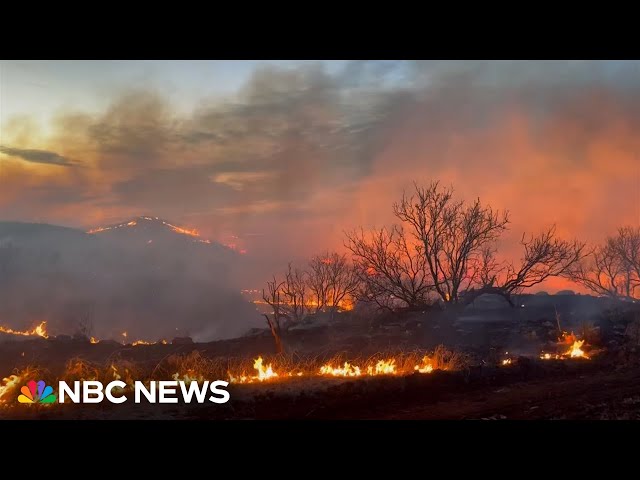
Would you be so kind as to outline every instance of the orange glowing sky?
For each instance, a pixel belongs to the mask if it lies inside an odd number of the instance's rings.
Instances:
[[[620,226],[640,224],[640,62],[339,62],[213,62],[121,63],[111,64],[0,63],[0,220],[38,221],[85,228],[147,213],[200,229],[204,235],[226,241],[231,237],[258,257],[267,257],[275,265],[328,248],[341,248],[345,229],[393,223],[391,205],[414,180],[425,183],[435,178],[452,185],[461,198],[477,197],[497,208],[510,210],[512,223],[501,248],[505,256],[518,258],[517,241],[523,232],[534,232],[555,223],[561,235],[597,243]],[[47,93],[46,81],[71,86]],[[550,289],[568,287],[565,281],[544,285]],[[34,71],[45,87],[34,87]]]

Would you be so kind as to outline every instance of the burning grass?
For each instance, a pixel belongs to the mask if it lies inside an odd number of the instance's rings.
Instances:
[[[542,360],[584,359],[588,360],[592,357],[584,350],[589,347],[586,344],[584,339],[579,341],[572,331],[572,333],[563,332],[558,341],[558,347],[563,350],[559,353],[541,352],[539,358]]]
[[[46,376],[46,371],[38,367],[32,366],[27,367],[16,371],[7,377],[3,378],[0,382],[0,406],[8,404],[10,401],[13,402],[17,396],[17,393],[21,386],[25,384],[29,380],[36,378],[40,379]]]
[[[96,380],[106,384],[114,380],[120,380],[126,383],[128,388],[133,386],[135,381],[164,380],[192,381],[201,382],[205,380],[223,379],[235,384],[277,383],[298,379],[329,380],[333,378],[353,379],[382,376],[399,376],[415,374],[427,374],[437,370],[461,370],[467,366],[466,356],[440,345],[432,352],[417,351],[401,352],[385,352],[365,357],[349,357],[344,353],[328,357],[306,357],[293,354],[282,354],[269,357],[245,358],[210,358],[195,350],[187,354],[173,354],[166,357],[153,368],[145,368],[135,363],[117,358],[111,358],[105,363],[95,363],[78,357],[68,360],[62,372],[56,380],[75,381]],[[42,377],[43,371],[31,368],[5,378],[0,386],[0,402],[12,397],[15,387],[30,379]]]
[[[37,337],[48,338],[48,334],[46,326],[47,322],[43,320],[42,322],[30,330],[19,331],[8,327],[0,326],[0,333],[4,333],[13,335],[24,336],[32,336]]]

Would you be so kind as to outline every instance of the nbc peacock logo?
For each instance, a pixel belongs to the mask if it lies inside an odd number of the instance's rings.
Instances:
[[[45,382],[41,380],[37,382],[32,380],[21,388],[21,393],[18,397],[18,402],[27,404],[38,403],[48,404],[56,402],[57,396],[53,393],[53,389],[51,386],[47,386]]]

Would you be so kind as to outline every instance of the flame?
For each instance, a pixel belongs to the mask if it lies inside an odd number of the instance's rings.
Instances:
[[[168,342],[164,339],[161,340],[156,342],[151,342],[143,340],[137,340],[133,342],[132,341],[132,346],[145,345],[152,345],[161,344],[166,345],[167,343]]]
[[[361,371],[358,366],[354,366],[347,362],[345,362],[343,368],[337,367],[333,367],[329,364],[325,365],[320,368],[320,375],[326,375],[348,377],[354,377],[361,376]]]
[[[511,358],[507,358],[502,360],[502,364],[503,366],[510,365],[512,364],[512,360]]]
[[[92,344],[96,344],[100,341],[99,340],[92,336],[90,339],[90,343]]]
[[[584,345],[584,340],[577,341],[577,339],[570,348],[564,355],[568,355],[572,358],[582,358],[589,359],[589,358],[582,349],[583,343]]]
[[[255,381],[261,382],[273,379],[279,376],[274,370],[271,363],[265,367],[263,364],[263,360],[260,355],[254,362],[253,368],[257,371],[257,375],[253,376],[248,376],[244,373],[238,376],[234,376],[229,373],[230,381],[232,383],[252,383]]]
[[[201,375],[196,376],[195,372],[190,371],[190,372],[183,374],[181,378],[180,373],[176,373],[172,376],[173,380],[178,381],[184,381],[185,383],[196,382],[203,382],[205,378]]]
[[[178,233],[195,237],[199,237],[201,235],[200,234],[196,228],[190,229],[176,226],[164,221],[162,223],[170,228],[175,232]]]
[[[367,370],[368,375],[385,375],[392,374],[390,375],[396,374],[396,368],[395,359],[391,359],[389,360],[381,360],[376,363],[375,367],[369,366]]]
[[[415,365],[414,370],[420,373],[432,373],[434,369],[433,366],[432,362],[429,356],[424,356],[420,365]]]
[[[135,226],[139,223],[135,220],[131,220],[131,221],[110,226],[98,227],[91,229],[86,232],[88,234],[93,234],[115,229]],[[168,227],[173,231],[177,233],[194,237],[199,237],[200,235],[199,231],[194,228],[186,228],[177,226],[162,220],[162,224]],[[149,221],[159,220],[158,217],[153,218],[144,216],[140,217],[141,219]],[[205,243],[211,243],[207,240],[200,240]]]
[[[549,359],[563,360],[569,358],[574,358],[591,359],[583,349],[586,340],[578,340],[574,334],[572,333],[563,332],[559,339],[559,344],[568,347],[562,354],[541,353],[539,358],[543,360],[551,360]]]
[[[395,375],[399,373],[397,370],[396,360],[392,358],[391,359],[381,360],[377,361],[375,365],[370,365],[363,369],[360,366],[354,365],[348,362],[344,362],[343,366],[334,366],[329,363],[322,366],[319,371],[319,375],[324,375],[340,377],[358,377],[364,375],[374,376],[381,375]]]
[[[86,232],[88,234],[93,234],[108,230],[109,230],[113,227],[96,227],[98,228],[91,229]]]
[[[45,338],[48,338],[48,335],[46,327],[46,321],[42,321],[41,323],[31,330],[24,331],[20,331],[14,330],[10,328],[0,326],[0,332],[9,334],[25,336],[37,336]]]
[[[121,335],[126,339],[128,335],[126,331],[124,331]]]
[[[254,367],[258,372],[258,381],[262,381],[275,377],[279,375],[273,371],[271,363],[265,368],[263,365],[263,361],[262,357],[258,357],[254,363]]]
[[[0,403],[5,403],[5,397],[7,396],[23,382],[21,376],[15,375],[11,375],[8,377],[2,379],[2,383],[0,385]]]

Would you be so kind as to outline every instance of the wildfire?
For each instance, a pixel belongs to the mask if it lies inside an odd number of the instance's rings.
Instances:
[[[137,340],[133,342],[132,341],[132,346],[145,345],[152,345],[161,344],[165,345],[169,342],[163,339],[162,340],[155,342],[151,342],[143,340]]]
[[[9,334],[25,336],[37,336],[45,338],[48,338],[48,335],[46,327],[46,321],[42,321],[41,323],[31,330],[22,331],[14,330],[10,328],[0,326],[0,332]]]
[[[90,339],[90,343],[92,344],[96,344],[100,341],[99,340],[92,336]]]
[[[86,232],[88,234],[94,234],[99,233],[105,231],[121,228],[135,226],[137,225],[137,221],[133,220],[128,222],[115,225],[102,227],[98,227],[91,229]]]
[[[420,365],[415,365],[414,370],[420,373],[432,373],[434,369],[433,366],[431,359],[427,356],[424,356]]]
[[[582,349],[585,344],[585,340],[578,340],[573,333],[564,332],[559,339],[559,344],[567,346],[567,350],[560,354],[553,354],[544,352],[540,354],[540,359],[545,360],[555,359],[558,360],[563,360],[569,358],[573,358],[590,359],[590,356]]]
[[[96,227],[98,228],[91,229],[86,232],[88,234],[93,234],[108,230],[112,229],[110,228],[112,227]]]
[[[229,373],[230,381],[232,383],[252,383],[255,381],[261,382],[273,379],[279,376],[274,370],[271,363],[265,367],[263,364],[263,360],[260,355],[254,362],[253,368],[257,371],[257,375],[252,376],[248,376],[244,373],[236,377]]]
[[[589,358],[582,349],[583,343],[584,345],[584,340],[579,340],[581,341],[576,340],[571,347],[564,355],[568,355],[572,358],[582,358],[589,359]]]
[[[258,372],[258,381],[262,381],[275,377],[279,375],[273,371],[271,363],[265,368],[263,365],[263,361],[262,357],[258,357],[254,363],[254,367]]]
[[[177,233],[194,237],[198,237],[201,235],[196,228],[190,228],[180,227],[159,219],[158,217],[153,218],[151,217],[143,216],[137,218],[148,221],[161,221],[162,224]],[[130,220],[132,221],[125,222],[115,225],[92,228],[85,233],[89,234],[94,234],[102,232],[121,228],[132,227],[138,225],[138,220]],[[207,240],[200,240],[204,243],[211,243]]]
[[[180,377],[179,373],[176,373],[172,376],[173,380],[178,381],[184,381],[185,383],[196,382],[203,382],[205,378],[201,375],[197,376],[194,372],[189,372]]]
[[[390,360],[381,360],[376,363],[375,367],[369,366],[367,370],[368,375],[377,375],[392,374],[396,374],[396,369],[395,358]]]
[[[176,226],[164,221],[162,223],[170,228],[175,232],[178,233],[195,237],[199,237],[200,235],[197,229],[190,229]]]
[[[319,374],[324,376],[347,377],[357,377],[365,375],[371,376],[384,375],[396,375],[400,373],[397,368],[396,361],[393,357],[390,359],[376,361],[375,365],[369,365],[364,369],[357,365],[352,364],[348,362],[344,362],[343,366],[334,366],[329,363],[322,366],[319,370]]]
[[[8,377],[2,379],[2,383],[0,385],[0,403],[4,403],[4,397],[14,391],[22,381],[21,377],[17,375],[11,375]]]
[[[320,368],[320,375],[326,375],[348,377],[354,377],[361,376],[361,371],[358,366],[354,366],[347,362],[345,362],[342,368],[338,367],[334,367],[329,364],[325,365]]]

